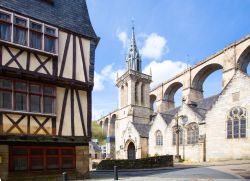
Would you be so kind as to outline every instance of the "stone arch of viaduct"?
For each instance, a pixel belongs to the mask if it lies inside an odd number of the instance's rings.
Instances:
[[[107,136],[108,137],[114,137],[115,135],[115,122],[117,118],[117,112],[113,112],[103,117],[99,120],[98,119],[98,124],[102,127],[102,131],[103,135]]]
[[[181,88],[182,90],[183,101],[187,103],[198,100],[203,98],[203,84],[207,77],[215,71],[221,69],[223,73],[222,76],[222,88],[224,88],[231,79],[237,69],[247,73],[247,67],[250,61],[250,35],[226,47],[221,51],[211,56],[170,79],[155,88],[151,90],[150,95],[151,106],[153,106],[154,100],[156,104],[156,112],[163,112],[169,109],[174,107],[174,96],[177,90]]]

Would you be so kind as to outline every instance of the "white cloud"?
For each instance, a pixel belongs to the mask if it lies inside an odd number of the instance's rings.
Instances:
[[[152,34],[148,35],[143,46],[140,51],[143,57],[151,59],[155,59],[157,60],[162,57],[163,54],[167,51],[168,51],[167,44],[167,40],[163,37],[155,33],[150,33]]]
[[[150,74],[150,67],[152,72],[152,77],[153,81],[151,84],[151,88],[153,88],[159,84],[167,80],[175,75],[179,73],[188,67],[189,65],[183,62],[179,61],[163,60],[165,61],[159,62],[153,61],[148,64],[144,69],[143,72],[147,74]]]
[[[103,80],[102,76],[100,76],[102,75],[97,73],[97,72],[95,72],[94,77],[94,91],[100,91],[104,89]]]
[[[100,73],[95,72],[94,83],[94,91],[101,91],[105,88],[105,84],[108,83],[114,84],[117,78],[117,72],[120,77],[125,71],[125,69],[114,69],[114,65],[113,63],[104,67],[100,72]]]
[[[126,48],[128,45],[129,41],[127,33],[124,31],[120,31],[118,30],[116,34],[116,35],[121,42],[122,42],[123,46],[123,48]]]

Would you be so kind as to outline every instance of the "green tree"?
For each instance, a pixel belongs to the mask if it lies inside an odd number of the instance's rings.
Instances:
[[[99,144],[106,144],[106,138],[102,133],[102,129],[100,125],[95,121],[92,121],[92,138],[94,139],[98,139]]]

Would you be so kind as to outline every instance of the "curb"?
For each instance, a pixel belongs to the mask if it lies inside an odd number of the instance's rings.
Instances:
[[[169,167],[157,168],[141,169],[122,169],[120,170],[118,169],[119,172],[131,172],[146,171],[154,171],[169,170],[179,170],[183,169],[196,168],[201,166],[188,166],[186,167]],[[101,172],[99,173],[106,172],[115,172],[112,170],[94,170],[89,172],[96,173]]]

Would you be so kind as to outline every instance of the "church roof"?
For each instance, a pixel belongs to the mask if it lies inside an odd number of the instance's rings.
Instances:
[[[215,95],[204,99],[202,99],[198,101],[188,105],[193,111],[202,117],[202,119],[204,119],[206,114],[208,110],[210,110],[212,106],[216,101],[218,99],[219,95]],[[171,109],[163,113],[160,113],[160,114],[166,123],[167,124],[171,123],[172,120],[175,115],[180,109],[180,107],[176,107],[178,108]]]
[[[87,7],[86,0],[46,0],[0,0],[0,7],[14,11],[19,13],[25,16],[33,18],[55,26],[59,28],[65,29],[70,31],[87,37],[91,39],[99,40],[94,30],[90,21]]]
[[[175,115],[180,109],[180,107],[176,107],[178,108],[174,108],[169,110],[164,113],[160,113],[160,114],[166,123],[167,124],[169,124],[172,120]]]
[[[200,100],[194,103],[197,105],[189,105],[190,108],[195,112],[201,116],[203,120],[205,118],[205,114],[206,114],[208,110],[210,110],[212,106],[217,100],[219,96],[220,95],[216,95],[203,99]]]
[[[151,126],[148,124],[144,124],[136,123],[132,122],[133,125],[138,132],[141,137],[148,138],[149,136],[149,131]]]
[[[98,144],[92,141],[91,141],[88,143],[92,145],[94,150],[98,152],[102,151],[101,150],[100,146],[98,146]]]

